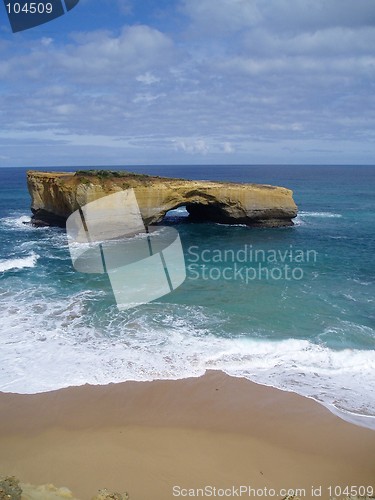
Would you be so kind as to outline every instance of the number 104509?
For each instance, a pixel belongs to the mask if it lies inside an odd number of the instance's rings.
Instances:
[[[46,3],[46,4],[39,2],[33,2],[19,3],[17,2],[13,4],[9,3],[5,5],[9,14],[50,14],[53,12],[53,7],[52,3]]]

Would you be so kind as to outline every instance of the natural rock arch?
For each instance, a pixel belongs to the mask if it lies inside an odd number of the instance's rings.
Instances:
[[[33,218],[35,223],[55,225],[62,225],[69,215],[87,203],[124,189],[133,189],[145,224],[149,225],[161,222],[167,212],[183,205],[195,220],[207,220],[231,224],[240,223],[251,225],[272,227],[293,225],[292,219],[297,215],[297,207],[293,199],[291,190],[281,187],[266,185],[201,181],[167,178],[120,172],[98,171],[82,171],[75,173],[28,171],[28,186],[32,199]]]

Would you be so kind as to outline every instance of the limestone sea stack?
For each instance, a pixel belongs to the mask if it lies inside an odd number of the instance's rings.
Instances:
[[[297,214],[297,207],[293,199],[292,191],[283,187],[246,183],[199,181],[153,176],[121,171],[93,170],[70,172],[44,172],[29,170],[27,174],[28,187],[32,200],[31,208],[33,213],[32,221],[36,225],[55,225],[64,227],[67,219],[73,212],[88,203],[122,190],[133,188],[145,226],[160,222],[168,211],[184,205],[193,220],[218,222],[229,224],[245,224],[250,226],[277,227],[294,225],[292,220]]]

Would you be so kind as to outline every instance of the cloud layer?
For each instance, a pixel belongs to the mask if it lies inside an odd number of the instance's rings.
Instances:
[[[374,163],[375,97],[375,12],[373,1],[325,0],[181,0],[177,2],[159,2],[157,7],[141,12],[133,2],[112,2],[112,17],[103,19],[103,26],[93,28],[89,21],[92,4],[88,0],[74,10],[81,16],[82,29],[69,31],[69,15],[65,16],[64,33],[35,32],[18,37],[8,33],[0,43],[0,129],[1,165],[57,165],[171,163]],[[108,1],[99,0],[95,16]]]

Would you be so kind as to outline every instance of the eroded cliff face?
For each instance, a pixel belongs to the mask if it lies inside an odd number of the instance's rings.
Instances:
[[[156,177],[139,174],[99,171],[81,171],[76,173],[28,171],[27,176],[28,187],[32,200],[33,220],[35,224],[64,226],[66,220],[71,213],[90,202],[125,189],[133,188],[145,225],[159,223],[169,210],[182,206],[186,207],[192,218],[199,220],[206,220],[225,223],[240,223],[257,226],[273,227],[293,225],[292,219],[297,215],[297,207],[293,199],[291,190],[281,187],[266,185],[229,183],[225,182],[193,181],[180,179]]]

